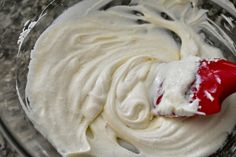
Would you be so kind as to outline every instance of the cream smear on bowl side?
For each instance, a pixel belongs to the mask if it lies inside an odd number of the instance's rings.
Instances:
[[[35,126],[55,147],[62,156],[78,156],[89,155],[97,157],[118,157],[122,156],[129,157],[180,157],[184,155],[190,157],[201,157],[210,155],[218,149],[232,130],[236,121],[234,115],[236,111],[235,96],[228,98],[221,112],[217,115],[206,117],[178,118],[170,118],[160,117],[153,114],[154,107],[153,98],[157,91],[156,87],[159,78],[167,81],[165,89],[169,90],[163,102],[161,112],[166,112],[172,104],[177,109],[180,101],[184,106],[187,102],[184,93],[188,84],[193,81],[198,66],[197,61],[203,58],[223,58],[222,52],[218,49],[205,43],[199,34],[200,29],[204,28],[218,35],[215,27],[210,24],[206,16],[206,11],[195,7],[194,3],[187,0],[170,1],[166,0],[134,0],[128,5],[118,5],[105,10],[99,9],[112,0],[87,0],[74,5],[57,18],[51,26],[46,29],[38,39],[32,52],[26,89],[26,95],[30,103],[30,110],[25,110],[28,116]],[[198,106],[196,102],[190,109],[178,111],[182,114],[194,114]],[[178,37],[181,41],[176,41],[173,35]],[[219,35],[220,40],[227,40],[223,38]]]

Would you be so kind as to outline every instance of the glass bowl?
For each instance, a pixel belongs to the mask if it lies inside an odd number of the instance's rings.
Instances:
[[[9,106],[10,105],[5,105],[1,110],[1,118],[0,120],[1,130],[0,130],[3,134],[17,151],[17,152],[23,156],[44,157],[58,157],[60,156],[50,143],[34,128],[32,124],[28,119],[21,107],[21,104],[27,104],[27,99],[25,99],[25,87],[27,79],[28,67],[30,59],[30,53],[33,48],[35,43],[37,39],[44,30],[65,10],[69,7],[81,0],[55,0],[48,3],[48,5],[36,19],[36,21],[28,21],[24,26],[24,33],[20,36],[18,56],[17,55],[16,87],[16,91],[18,95],[19,103],[13,103]],[[236,30],[234,27],[230,27],[226,20],[222,17],[226,15],[236,19],[229,10],[225,9],[212,1],[203,1],[199,3],[199,7],[209,10],[208,17],[224,30],[224,34],[225,33],[236,42]],[[233,132],[229,135],[223,146],[215,153],[210,156],[212,157],[229,157],[236,156],[236,126]],[[224,54],[227,59],[234,61],[236,58],[235,52],[232,52],[227,46],[216,39],[213,34],[204,30],[201,31],[207,36],[206,41],[207,42],[219,48],[224,52],[228,52]],[[130,1],[128,0],[115,0],[106,7],[110,7],[121,4],[124,5],[128,5]]]

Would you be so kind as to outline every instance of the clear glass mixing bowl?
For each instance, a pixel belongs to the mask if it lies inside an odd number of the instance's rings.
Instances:
[[[50,143],[39,133],[35,130],[33,126],[29,120],[20,106],[20,103],[11,104],[11,110],[7,105],[2,108],[2,113],[0,121],[1,130],[7,139],[22,156],[45,157],[55,157],[60,156]],[[30,24],[30,22],[26,23],[24,28],[26,36],[19,49],[17,60],[17,76],[16,80],[18,96],[21,103],[27,104],[25,97],[25,88],[27,77],[28,68],[28,64],[30,60],[30,53],[36,41],[39,36],[53,21],[57,17],[66,9],[81,0],[56,0],[51,2],[50,2],[48,6],[44,9],[36,25]],[[236,20],[236,16],[232,14],[232,10],[228,10],[224,7],[221,7],[217,4],[210,0],[206,2],[205,1],[199,2],[199,7],[209,10],[208,14],[209,18],[216,22],[225,32],[231,38],[236,42],[236,28],[229,26],[228,22],[221,16],[229,16]],[[236,156],[236,126],[234,131],[229,135],[222,148],[221,148],[215,153],[210,156],[213,157],[229,157]],[[230,60],[235,60],[235,52],[231,52],[225,45],[217,40],[214,35],[202,30],[201,34],[202,33],[206,34],[208,38],[205,41],[223,50],[223,52],[228,52],[224,55]],[[106,7],[111,7],[115,5],[128,5],[130,1],[128,0],[114,0],[113,2],[108,4]],[[30,32],[27,32],[32,26],[34,26]],[[236,1],[233,2],[236,4]]]

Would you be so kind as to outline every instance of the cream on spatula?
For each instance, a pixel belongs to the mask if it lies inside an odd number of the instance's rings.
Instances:
[[[156,98],[155,110],[153,110],[154,114],[158,115],[174,117],[186,116],[203,115],[211,115],[217,113],[221,111],[221,104],[224,100],[226,98],[233,93],[236,92],[236,64],[222,59],[214,59],[212,60],[200,60],[199,63],[198,68],[196,72],[196,78],[193,83],[189,87],[189,91],[186,91],[186,95],[188,95],[189,99],[189,103],[181,106],[170,108],[171,112],[166,113],[161,110],[158,105],[162,102],[163,96],[166,92],[162,89],[162,94],[159,94]]]

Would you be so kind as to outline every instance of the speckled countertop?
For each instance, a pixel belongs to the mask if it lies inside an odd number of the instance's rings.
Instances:
[[[45,6],[48,2],[48,0],[0,0],[0,105],[6,105],[6,103],[16,103],[17,98],[15,90],[15,68],[16,70],[15,60],[17,52],[17,44],[18,37],[22,29],[24,23],[29,19],[31,19],[40,13]],[[16,152],[0,134],[0,157],[17,157],[21,156],[16,153]],[[0,118],[2,114],[0,109]]]

